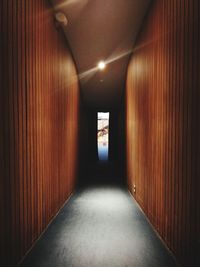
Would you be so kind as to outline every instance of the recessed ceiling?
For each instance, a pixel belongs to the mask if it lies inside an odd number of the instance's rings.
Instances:
[[[109,110],[119,106],[125,85],[126,77],[126,72],[129,59],[135,40],[142,23],[149,4],[150,0],[52,0],[55,10],[64,12],[66,14],[68,23],[63,29],[67,38],[73,54],[78,71],[81,87],[84,103],[89,107],[95,108],[99,110]],[[97,64],[102,60],[106,62],[106,68],[102,71],[99,70]]]

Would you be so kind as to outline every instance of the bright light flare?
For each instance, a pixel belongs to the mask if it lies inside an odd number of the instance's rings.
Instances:
[[[105,63],[104,61],[100,61],[98,64],[98,68],[101,70],[105,69],[106,64]]]

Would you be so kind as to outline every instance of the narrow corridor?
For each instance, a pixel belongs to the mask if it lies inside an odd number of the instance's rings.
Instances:
[[[200,0],[0,0],[0,260],[0,267],[119,267],[200,267]]]

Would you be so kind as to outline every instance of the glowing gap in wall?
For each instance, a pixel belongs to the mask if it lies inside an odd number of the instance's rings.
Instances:
[[[109,112],[98,112],[97,123],[97,137],[98,153],[98,157],[100,161],[106,161],[108,160],[109,144]]]

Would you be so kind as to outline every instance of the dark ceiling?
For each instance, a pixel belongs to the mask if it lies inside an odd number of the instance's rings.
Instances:
[[[68,25],[63,29],[70,45],[78,70],[82,93],[84,102],[87,106],[95,108],[99,110],[109,110],[116,107],[120,104],[126,80],[126,72],[129,59],[137,34],[140,28],[149,4],[150,0],[52,0],[55,10],[64,12],[68,20]],[[99,71],[96,67],[100,60],[104,60],[108,63],[104,71]]]

